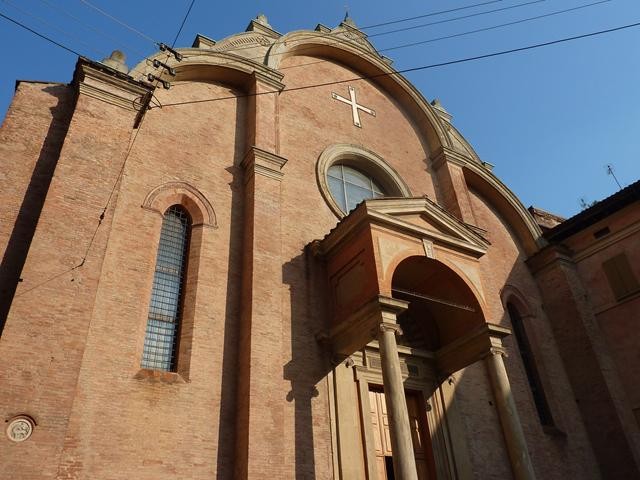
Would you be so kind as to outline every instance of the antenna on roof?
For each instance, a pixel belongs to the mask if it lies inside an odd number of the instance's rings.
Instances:
[[[620,190],[622,187],[620,183],[615,175],[613,168],[611,164],[608,164],[606,165],[607,169],[607,174],[612,176],[614,179]]]
[[[345,9],[345,15],[343,21],[344,22],[346,22],[350,17],[349,18],[348,4],[346,4],[344,5]]]

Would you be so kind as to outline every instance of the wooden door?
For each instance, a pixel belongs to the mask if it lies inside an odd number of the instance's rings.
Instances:
[[[383,391],[369,390],[369,400],[371,411],[371,420],[373,428],[378,480],[388,480],[393,478],[392,465],[392,451],[386,402]],[[435,480],[430,440],[426,423],[426,412],[420,408],[421,404],[419,395],[407,392],[406,397],[417,469],[419,480]]]

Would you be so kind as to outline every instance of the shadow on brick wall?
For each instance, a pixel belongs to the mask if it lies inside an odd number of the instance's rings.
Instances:
[[[52,118],[38,158],[35,165],[30,181],[25,193],[19,212],[0,265],[0,337],[10,309],[20,277],[47,194],[69,126],[70,119],[73,112],[74,93],[71,87],[63,85],[47,87],[42,90],[58,99],[56,106],[51,108]]]

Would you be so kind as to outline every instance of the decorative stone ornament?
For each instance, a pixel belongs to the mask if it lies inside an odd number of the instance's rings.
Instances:
[[[348,99],[334,92],[331,93],[332,98],[339,101],[351,106],[352,110],[353,124],[357,127],[362,128],[362,126],[359,114],[359,110],[364,112],[375,117],[376,115],[375,111],[369,108],[364,106],[357,103],[355,87],[349,86],[348,87],[350,98]]]
[[[35,423],[29,416],[24,415],[20,415],[14,417],[8,421],[8,425],[6,431],[7,437],[14,442],[22,442],[28,439],[32,435]]]

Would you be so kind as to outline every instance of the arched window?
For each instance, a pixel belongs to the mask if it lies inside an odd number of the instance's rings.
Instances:
[[[191,222],[190,216],[184,208],[178,205],[173,205],[167,209],[164,215],[158,249],[143,352],[141,364],[142,368],[167,371],[176,371],[176,365],[181,315],[185,273]]]
[[[526,334],[522,318],[518,310],[512,302],[505,304],[510,318],[514,335],[516,339],[530,388],[541,424],[545,426],[553,426],[554,424],[550,409],[545,395],[540,377],[535,361],[529,340]]]
[[[346,213],[352,210],[362,201],[368,199],[384,197],[385,193],[382,188],[372,176],[353,167],[340,163],[330,165],[327,174],[329,189],[333,197],[342,210]]]

